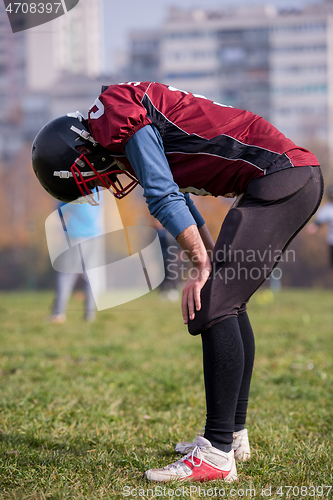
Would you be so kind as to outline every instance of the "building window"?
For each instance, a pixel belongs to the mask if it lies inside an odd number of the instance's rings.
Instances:
[[[326,51],[326,45],[322,44],[318,45],[310,45],[308,46],[304,45],[284,46],[280,46],[272,47],[272,50],[276,53],[282,53],[295,52],[299,53],[314,52],[322,52]]]
[[[324,93],[326,93],[328,89],[326,84],[317,84],[309,85],[300,86],[272,87],[272,93],[277,95],[298,94]]]

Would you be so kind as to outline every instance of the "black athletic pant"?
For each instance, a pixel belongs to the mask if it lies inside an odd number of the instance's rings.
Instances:
[[[317,210],[323,194],[323,183],[320,167],[297,167],[284,170],[250,181],[239,206],[230,210],[224,221],[214,249],[211,276],[202,290],[202,307],[193,321],[189,321],[189,330],[192,335],[202,334],[204,370],[207,410],[205,437],[211,441],[214,446],[224,451],[230,451],[234,431],[244,428],[254,356],[254,341],[252,329],[246,311],[246,304],[251,296],[268,276],[291,241]]]

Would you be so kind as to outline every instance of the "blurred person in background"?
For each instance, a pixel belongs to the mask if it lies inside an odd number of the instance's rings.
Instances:
[[[180,297],[179,287],[182,281],[181,272],[181,249],[177,242],[165,228],[155,219],[154,227],[158,234],[163,257],[165,274],[165,278],[159,287],[160,295],[160,299],[164,301],[168,300],[175,303]]]
[[[58,211],[65,231],[70,239],[72,245],[78,244],[84,238],[93,238],[102,234],[103,216],[103,206],[101,202],[98,206],[92,206],[88,203],[84,204],[72,204],[60,203],[58,207]],[[60,324],[66,321],[66,312],[69,300],[75,286],[81,277],[83,278],[85,299],[85,310],[84,319],[89,322],[94,321],[96,313],[96,306],[95,301],[89,280],[86,272],[81,273],[73,272],[56,272],[55,298],[52,310],[52,314],[49,318],[49,321],[54,324]],[[67,259],[66,265],[66,269],[75,269],[75,262],[71,263],[71,259],[76,255],[70,252],[66,252],[65,258]]]
[[[316,234],[320,226],[327,225],[327,241],[329,253],[329,263],[331,268],[333,269],[333,186],[330,186],[327,193],[328,201],[327,203],[320,207],[314,219],[308,226],[308,234]]]

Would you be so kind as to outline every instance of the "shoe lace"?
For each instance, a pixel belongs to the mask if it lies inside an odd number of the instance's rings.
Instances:
[[[203,457],[202,452],[200,446],[196,445],[194,449],[183,458],[183,460],[186,459],[190,461],[194,467],[200,467],[203,461]],[[197,457],[200,461],[200,463],[196,464],[194,461],[194,457],[196,453],[196,459]]]

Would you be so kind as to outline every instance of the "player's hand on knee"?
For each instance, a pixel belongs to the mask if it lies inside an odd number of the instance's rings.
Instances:
[[[191,269],[189,273],[189,277],[183,290],[182,299],[182,313],[184,321],[184,324],[188,324],[188,320],[193,320],[195,317],[195,313],[201,309],[201,290],[205,284],[208,279],[212,269],[211,263],[207,254],[207,257],[205,263],[200,265],[194,265]]]

